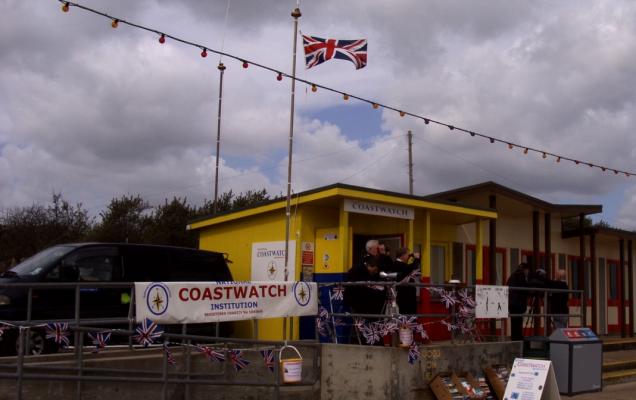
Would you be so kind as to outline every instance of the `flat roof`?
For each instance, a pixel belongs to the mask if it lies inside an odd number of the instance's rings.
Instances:
[[[457,204],[466,204],[460,202],[460,198],[482,193],[489,194],[498,194],[515,200],[541,210],[548,212],[557,212],[566,217],[571,216],[595,214],[602,212],[602,205],[594,204],[590,205],[582,204],[554,204],[492,181],[488,181],[477,184],[454,189],[429,195],[424,198],[435,200],[444,200],[454,202]]]
[[[457,204],[457,203],[400,193],[367,188],[339,183],[313,189],[292,195],[292,206],[304,204],[330,198],[348,198],[382,202],[392,204],[460,214],[481,218],[497,218],[497,212],[491,209]],[[192,221],[187,226],[187,230],[195,230],[222,223],[272,211],[286,208],[286,198],[275,198],[244,209],[228,211],[214,216],[202,217]]]

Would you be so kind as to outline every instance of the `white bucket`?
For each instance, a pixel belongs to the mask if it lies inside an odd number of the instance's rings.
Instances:
[[[293,346],[282,346],[279,353],[280,367],[281,372],[282,370],[283,383],[297,383],[301,381],[302,375],[302,368],[303,360],[301,355],[297,348]],[[282,353],[286,348],[290,348],[296,352],[297,358],[282,359]]]
[[[405,348],[410,347],[413,342],[413,333],[412,329],[405,327],[401,327],[399,330],[400,346]]]

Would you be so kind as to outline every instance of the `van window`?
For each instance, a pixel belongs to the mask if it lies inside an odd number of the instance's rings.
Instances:
[[[102,248],[91,248],[81,249],[71,254],[63,260],[62,266],[75,269],[78,276],[79,281],[92,282],[105,282],[112,281],[114,276],[116,276],[119,268],[119,256],[116,248],[104,247]]]

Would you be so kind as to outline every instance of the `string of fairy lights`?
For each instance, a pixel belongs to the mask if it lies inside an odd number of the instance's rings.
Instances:
[[[586,166],[617,175],[622,175],[629,177],[636,174],[635,172],[618,169],[587,161],[580,160],[546,150],[528,146],[481,133],[428,117],[400,109],[330,87],[297,77],[293,77],[285,72],[253,61],[246,58],[241,57],[177,37],[165,32],[131,22],[85,6],[74,2],[63,0],[58,0],[62,5],[62,12],[69,12],[71,7],[75,7],[109,19],[113,28],[117,28],[121,24],[126,25],[152,33],[158,36],[159,44],[165,44],[168,39],[177,42],[200,49],[200,56],[206,58],[209,52],[240,62],[245,69],[251,65],[274,73],[279,82],[284,78],[293,79],[310,87],[312,92],[317,92],[319,89],[338,94],[346,101],[352,99],[371,105],[373,109],[383,109],[396,112],[401,117],[410,117],[423,121],[426,125],[433,124],[445,127],[450,131],[462,133],[474,137],[488,140],[492,144],[504,144],[511,150],[520,149],[524,154],[533,153],[540,155],[543,159],[552,158],[558,163],[565,161],[570,162],[576,165]]]

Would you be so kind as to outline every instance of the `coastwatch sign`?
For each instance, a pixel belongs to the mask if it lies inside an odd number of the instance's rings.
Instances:
[[[171,324],[216,322],[296,316],[316,315],[318,310],[317,299],[317,284],[313,282],[141,282],[135,283],[136,313],[137,319],[148,318],[157,323]]]

